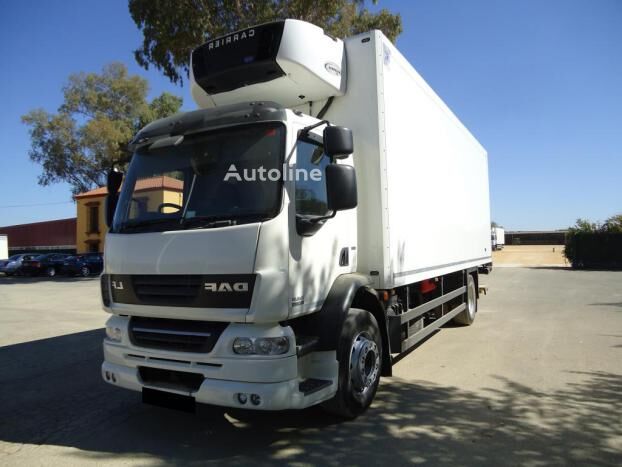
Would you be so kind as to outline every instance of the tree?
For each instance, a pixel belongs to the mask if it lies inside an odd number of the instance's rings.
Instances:
[[[286,18],[301,19],[323,27],[327,33],[341,38],[373,29],[380,29],[393,42],[402,31],[401,16],[383,9],[374,14],[365,8],[365,0],[259,0],[242,2],[238,0],[129,0],[129,8],[132,19],[143,33],[143,45],[134,52],[137,62],[146,69],[152,64],[174,83],[184,83],[182,78],[188,75],[189,58],[192,49],[212,38],[254,25]]]
[[[622,233],[622,214],[618,214],[611,217],[606,220],[603,225],[602,228],[604,231],[612,233]]]
[[[598,222],[592,222],[588,220],[579,218],[574,225],[568,229],[568,232],[572,234],[581,233],[592,233],[596,232],[609,233],[622,233],[622,214],[618,214],[610,217],[602,223]]]
[[[106,174],[113,161],[123,159],[129,155],[127,145],[135,133],[144,125],[155,119],[168,116],[178,111],[182,103],[182,99],[166,92],[147,103],[148,82],[140,76],[129,76],[125,64],[113,63],[104,67],[102,73],[79,73],[71,75],[63,89],[64,101],[55,115],[37,108],[22,117],[22,121],[30,127],[31,147],[29,154],[31,160],[42,165],[43,172],[37,181],[43,186],[62,181],[70,183],[74,194],[86,191],[104,185]]]
[[[568,232],[572,234],[577,233],[584,233],[595,232],[600,229],[600,225],[597,223],[593,223],[586,219],[578,218],[575,223],[575,225],[569,228]]]

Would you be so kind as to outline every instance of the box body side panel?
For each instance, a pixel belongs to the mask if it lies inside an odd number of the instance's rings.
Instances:
[[[389,272],[384,277],[383,287],[393,287],[490,261],[490,215],[487,153],[482,147],[393,45],[382,36],[383,57],[382,72],[384,87],[384,119],[388,200],[389,256],[383,258]]]

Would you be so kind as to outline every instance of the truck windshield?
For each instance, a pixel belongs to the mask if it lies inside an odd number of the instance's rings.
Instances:
[[[266,173],[279,171],[283,162],[285,129],[280,123],[250,125],[185,137],[182,143],[153,150],[142,149],[135,153],[124,181],[112,228],[112,232],[123,232],[127,233],[217,227],[262,221],[275,216],[281,207],[281,177],[265,177]]]

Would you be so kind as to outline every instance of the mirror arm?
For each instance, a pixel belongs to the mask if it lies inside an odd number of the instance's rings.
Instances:
[[[325,125],[330,126],[330,122],[327,120],[321,120],[321,121],[312,125],[305,127],[299,131],[298,135],[298,139],[303,139],[308,137],[308,134],[311,130],[323,125]]]

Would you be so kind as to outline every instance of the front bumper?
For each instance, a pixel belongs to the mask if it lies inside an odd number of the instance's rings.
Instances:
[[[189,392],[174,389],[148,385],[141,382],[136,368],[113,364],[105,361],[102,365],[102,377],[106,380],[106,371],[111,379],[114,374],[114,382],[109,378],[108,382],[120,387],[136,391],[142,391],[143,387],[194,397],[196,402],[220,406],[260,410],[273,410],[300,409],[311,406],[331,397],[334,392],[329,389],[306,396],[299,389],[299,378],[273,383],[259,383],[219,380],[206,378],[197,392]],[[253,405],[249,400],[244,404],[240,403],[238,397],[240,393],[245,394],[249,397],[254,394],[260,397],[259,405]]]
[[[336,390],[338,366],[334,352],[315,352],[300,358],[296,355],[294,335],[290,327],[231,323],[223,332],[212,351],[208,353],[190,353],[167,351],[137,347],[128,337],[125,318],[115,316],[110,319],[108,324],[123,328],[123,338],[119,343],[104,339],[104,362],[101,369],[103,379],[110,384],[136,391],[149,388],[193,397],[197,402],[221,406],[260,410],[300,409],[314,405],[333,396]],[[286,334],[291,340],[291,349],[286,355],[269,357],[256,355],[248,356],[234,354],[230,348],[235,336],[252,336],[267,337]],[[196,391],[181,385],[176,386],[142,381],[140,367],[199,374],[204,378]],[[309,378],[318,378],[332,381],[331,385],[310,394],[301,392],[299,384]],[[250,402],[250,395],[259,395],[260,403],[256,405]],[[238,396],[241,392],[249,397],[246,403],[240,403]]]

